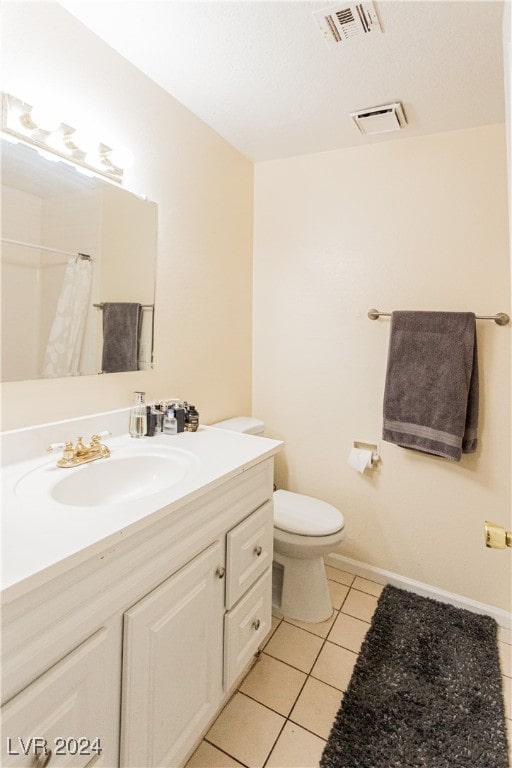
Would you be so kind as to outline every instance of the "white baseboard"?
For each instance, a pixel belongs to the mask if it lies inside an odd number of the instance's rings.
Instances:
[[[422,596],[429,597],[476,613],[489,615],[495,619],[498,625],[508,629],[512,629],[512,613],[499,608],[478,602],[460,595],[442,590],[438,588],[361,562],[336,553],[325,556],[326,564],[353,574],[384,585],[390,584],[396,587],[411,591]]]

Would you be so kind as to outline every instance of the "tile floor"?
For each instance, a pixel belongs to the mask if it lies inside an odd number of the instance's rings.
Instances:
[[[324,745],[350,678],[363,639],[366,633],[382,589],[381,585],[328,566],[327,570],[334,611],[330,620],[317,624],[307,624],[274,616],[272,630],[265,642],[261,655],[207,733],[204,739],[187,764],[188,768],[317,768]],[[512,632],[500,628],[499,643],[505,694],[509,745],[512,741]]]

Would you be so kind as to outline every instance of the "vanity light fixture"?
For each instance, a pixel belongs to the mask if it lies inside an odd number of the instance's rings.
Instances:
[[[9,94],[2,92],[2,131],[21,141],[58,156],[63,159],[118,183],[122,182],[124,170],[119,163],[113,148],[59,120],[50,110],[32,106]]]

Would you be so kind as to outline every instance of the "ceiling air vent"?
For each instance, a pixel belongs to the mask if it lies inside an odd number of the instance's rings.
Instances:
[[[366,135],[382,133],[399,130],[404,127],[407,123],[401,102],[394,103],[366,109],[351,113],[349,114],[361,132]]]
[[[371,33],[381,33],[382,29],[373,3],[369,0],[355,4],[340,3],[313,14],[324,38],[330,47],[337,47],[338,44],[356,37],[361,37]]]

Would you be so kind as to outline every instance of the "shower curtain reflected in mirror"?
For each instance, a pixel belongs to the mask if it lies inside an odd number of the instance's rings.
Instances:
[[[73,376],[80,374],[79,367],[92,285],[93,265],[91,259],[78,257],[69,261],[67,265],[45,354],[42,376],[46,378]]]

